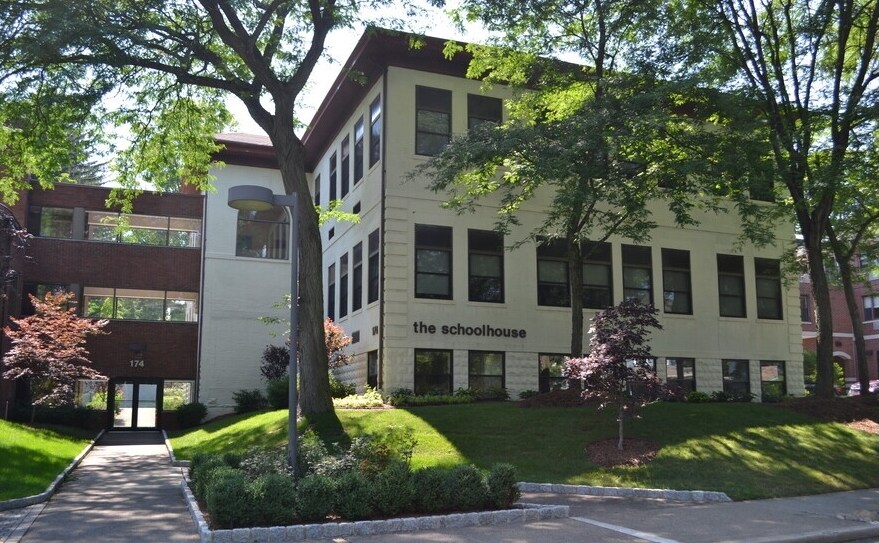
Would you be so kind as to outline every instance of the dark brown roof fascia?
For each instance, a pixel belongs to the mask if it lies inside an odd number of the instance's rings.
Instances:
[[[221,135],[216,138],[217,142],[223,144],[224,148],[217,152],[214,156],[215,159],[231,165],[247,166],[254,167],[274,169],[279,169],[276,152],[271,144],[261,144],[237,141],[226,139]]]

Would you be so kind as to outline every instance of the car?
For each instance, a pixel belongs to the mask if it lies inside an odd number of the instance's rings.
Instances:
[[[880,380],[870,380],[869,383],[869,388],[868,390],[870,394],[877,394],[880,389]],[[860,383],[856,382],[849,386],[848,395],[851,396],[856,396],[860,394],[861,390]]]

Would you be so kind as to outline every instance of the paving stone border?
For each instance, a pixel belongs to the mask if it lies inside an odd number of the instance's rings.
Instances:
[[[631,498],[661,499],[669,501],[674,501],[698,503],[711,503],[732,502],[731,498],[722,492],[708,491],[688,491],[661,489],[628,488],[620,487],[605,487],[559,484],[519,482],[518,485],[521,492],[568,494]]]
[[[163,437],[164,443],[170,459],[172,466],[184,468],[188,468],[190,464],[190,461],[186,460],[181,461],[176,459],[170,440],[165,430],[163,429],[161,430]]]
[[[98,434],[73,460],[53,481],[42,493],[26,497],[3,501],[0,501],[0,511],[22,508],[47,501],[55,492],[59,486],[67,476],[82,460],[92,449],[97,441],[104,434],[105,430],[101,430]]]
[[[181,483],[181,487],[199,534],[201,543],[289,543],[317,539],[328,539],[351,536],[364,536],[394,533],[439,530],[454,528],[531,522],[542,520],[565,518],[570,515],[569,507],[561,505],[521,504],[517,508],[504,510],[388,519],[380,520],[296,525],[275,527],[246,528],[226,530],[210,530],[185,478]]]

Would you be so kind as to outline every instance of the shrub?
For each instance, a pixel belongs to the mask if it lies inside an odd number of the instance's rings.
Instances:
[[[267,345],[262,354],[262,361],[260,369],[262,377],[268,382],[283,378],[288,375],[289,357],[289,350],[287,346],[281,346]]]
[[[335,499],[335,490],[333,481],[330,477],[314,474],[302,478],[297,485],[295,504],[297,516],[304,521],[323,521],[333,510]]]
[[[259,410],[265,407],[266,403],[266,399],[260,391],[256,389],[250,390],[241,389],[233,393],[233,399],[236,405],[235,408],[235,412],[240,414]]]
[[[266,395],[269,406],[273,409],[287,409],[289,406],[289,376],[283,376],[285,377],[270,380],[267,385]]]
[[[240,468],[251,480],[262,476],[274,474],[289,475],[290,469],[287,460],[285,449],[262,447],[252,447],[241,457]]]
[[[693,403],[705,403],[711,401],[710,397],[705,393],[697,391],[691,391],[687,396],[687,401]]]
[[[481,389],[472,389],[472,397],[479,401],[506,401],[511,397],[505,388],[499,387],[491,387],[493,388]]]
[[[516,482],[517,477],[515,468],[513,465],[505,463],[499,463],[492,465],[486,479],[488,490],[488,495],[490,504],[495,507],[501,509],[510,508],[515,501],[520,498],[520,492]]]
[[[315,467],[321,463],[328,455],[327,449],[320,437],[312,430],[310,429],[305,431],[299,439],[297,451],[297,477],[301,477],[306,474],[314,471]]]
[[[372,506],[379,514],[387,516],[395,516],[409,510],[411,502],[410,486],[409,481],[411,473],[408,465],[396,461],[388,464],[386,468],[375,475],[370,482],[370,498]]]
[[[356,389],[354,385],[348,384],[340,381],[331,373],[329,378],[330,382],[330,389],[331,397],[340,399],[356,394]]]
[[[198,453],[193,458],[188,469],[192,490],[196,497],[201,500],[205,500],[206,490],[206,485],[211,481],[214,476],[214,471],[220,468],[232,468],[237,469],[240,464],[240,457],[234,453],[210,454]]]
[[[410,478],[410,486],[413,506],[416,512],[427,513],[436,513],[446,511],[452,508],[449,487],[446,483],[448,475],[448,470],[444,468],[433,466],[413,472]]]
[[[181,428],[190,428],[199,425],[207,415],[207,407],[203,404],[199,402],[195,402],[187,404],[181,405],[177,410],[175,415],[178,423]]]
[[[252,525],[259,526],[278,526],[290,524],[295,520],[295,492],[292,480],[286,476],[275,472],[257,477],[248,486],[248,497],[251,503],[249,507],[252,511]]]
[[[518,394],[519,398],[523,400],[528,399],[535,396],[539,394],[539,392],[535,390],[525,390],[521,392]]]
[[[336,482],[336,499],[335,510],[342,517],[349,520],[356,520],[369,518],[373,512],[371,500],[371,482],[357,471],[351,470],[340,475]]]
[[[481,473],[474,465],[462,464],[454,467],[450,470],[445,481],[446,491],[451,498],[451,505],[455,510],[468,511],[479,509],[485,506],[488,502],[488,491]]]
[[[462,392],[455,394],[438,394],[416,395],[397,392],[387,397],[387,403],[394,406],[414,406],[437,405],[444,405],[465,404],[474,402],[474,398],[469,392]],[[465,389],[458,389],[462,391]]]
[[[353,440],[349,453],[363,474],[377,473],[393,462],[399,462],[408,466],[417,443],[412,428],[405,426],[390,426],[385,433],[374,436],[361,436]]]
[[[380,393],[371,387],[367,386],[363,395],[359,395],[355,394],[347,396],[343,398],[333,398],[334,407],[346,409],[361,409],[378,408],[384,406],[384,401]]]
[[[228,467],[220,467],[207,486],[205,500],[208,512],[215,527],[224,528],[244,527],[250,525],[253,517],[253,503],[249,496],[247,481],[243,473]]]

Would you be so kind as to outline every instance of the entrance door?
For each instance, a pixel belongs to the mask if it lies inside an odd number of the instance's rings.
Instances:
[[[114,383],[113,388],[114,393],[111,397],[113,416],[113,429],[135,429],[148,428],[152,429],[157,427],[158,413],[158,397],[160,388],[158,383],[130,382],[123,381]]]

